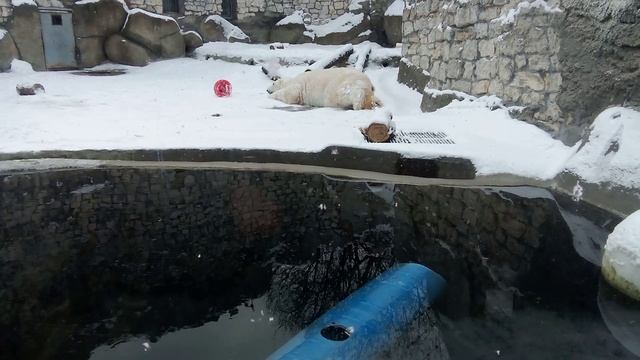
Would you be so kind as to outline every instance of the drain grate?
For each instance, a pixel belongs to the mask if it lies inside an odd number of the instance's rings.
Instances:
[[[398,131],[392,135],[388,142],[391,143],[422,144],[456,144],[452,139],[450,139],[446,133],[439,131]]]

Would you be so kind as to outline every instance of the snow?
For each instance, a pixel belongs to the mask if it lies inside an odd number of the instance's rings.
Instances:
[[[348,8],[349,11],[359,10],[363,9],[363,7],[362,3],[369,1],[370,0],[351,0],[349,5]]]
[[[0,28],[0,39],[1,41],[4,37],[8,32],[8,31],[2,28]]]
[[[387,9],[384,14],[386,16],[402,16],[403,14],[404,6],[405,8],[404,0],[395,0]]]
[[[365,15],[362,13],[358,14],[350,13],[344,13],[344,14],[324,24],[318,25],[308,25],[307,27],[308,31],[305,31],[305,35],[310,36],[312,39],[316,37],[323,37],[331,33],[346,32],[359,25],[364,19]]]
[[[330,56],[340,49],[344,45],[328,45],[322,46],[314,44],[293,44],[285,46],[283,49],[270,49],[268,44],[250,44],[218,42],[210,42],[195,50],[195,56],[200,59],[205,59],[209,56],[210,57],[222,56],[230,58],[236,58],[246,61],[252,60],[257,63],[269,62],[276,58],[280,63],[292,65],[301,65],[313,63]],[[366,46],[370,46],[372,50],[370,56],[370,60],[378,60],[395,56],[400,57],[401,48],[384,48],[377,44],[368,42],[364,42],[353,46],[356,51]]]
[[[603,260],[603,269],[608,280],[611,282],[613,277],[619,280],[613,282],[627,289],[626,293],[635,291],[636,297],[640,296],[640,210],[631,214],[619,224],[609,236],[605,248],[605,252]],[[620,279],[627,283],[621,285]]]
[[[189,34],[197,36],[201,40],[203,40],[201,36],[198,32],[191,30],[187,31],[181,31],[181,33],[183,36]]]
[[[479,175],[507,173],[539,179],[550,179],[562,169],[566,159],[574,151],[535,126],[511,118],[505,109],[489,110],[484,102],[467,100],[455,102],[437,112],[425,114],[419,110],[420,94],[397,82],[398,68],[368,68],[365,73],[371,78],[378,96],[392,114],[397,131],[442,131],[455,141],[456,145],[418,144],[370,144],[365,141],[359,130],[371,122],[376,112],[321,108],[299,111],[289,111],[292,107],[269,98],[266,91],[271,82],[262,72],[260,65],[252,66],[213,60],[183,58],[156,62],[142,68],[110,64],[108,68],[119,68],[128,71],[124,75],[108,77],[79,76],[66,72],[0,73],[0,101],[3,105],[3,116],[0,125],[0,153],[11,153],[25,151],[102,149],[167,149],[171,148],[228,149],[270,149],[284,151],[316,152],[331,146],[345,146],[398,152],[407,156],[426,158],[445,156],[468,158],[475,164]],[[17,82],[37,82],[46,86],[47,92],[36,97],[19,97],[14,90]],[[233,96],[219,99],[213,95],[212,84],[221,77],[233,83]],[[304,71],[306,66],[292,66],[279,69],[283,76],[294,76]],[[326,54],[338,48],[313,45],[317,48],[301,48]]]
[[[548,4],[545,0],[535,0],[532,2],[524,1],[519,3],[514,9],[510,9],[507,13],[503,14],[499,17],[492,20],[492,22],[499,22],[504,25],[514,23],[516,18],[520,13],[523,9],[527,9],[536,8],[541,9],[546,12],[556,13],[563,11],[558,7],[553,7]]]
[[[586,181],[593,183],[600,183],[607,182],[632,188],[640,188],[640,129],[640,112],[631,109],[619,107],[612,107],[599,114],[592,125],[588,141],[568,162],[566,168]]]
[[[205,23],[210,21],[214,22],[219,25],[223,28],[224,36],[228,40],[231,38],[239,39],[241,40],[250,38],[240,28],[232,24],[228,21],[222,17],[218,15],[211,15],[206,18]]]
[[[300,10],[298,10],[291,14],[291,15],[287,16],[276,23],[276,26],[280,26],[290,24],[304,24],[303,18],[304,14],[304,12]]]
[[[19,6],[24,5],[37,6],[36,2],[32,0],[11,0],[11,5],[16,7]]]
[[[34,71],[31,64],[25,61],[20,60],[16,59],[12,59],[10,71],[13,73],[20,74],[25,74],[34,73]]]

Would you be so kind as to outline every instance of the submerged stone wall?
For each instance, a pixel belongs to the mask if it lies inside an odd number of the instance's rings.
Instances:
[[[523,119],[539,124],[557,134],[581,128],[590,123],[594,116],[609,105],[640,105],[640,89],[638,83],[640,63],[640,3],[633,0],[620,1],[613,4],[606,0],[577,1],[573,0],[524,1],[520,0],[471,0],[467,1],[426,0],[415,3],[403,12],[403,56],[414,65],[431,73],[427,87],[440,90],[451,89],[479,96],[490,94],[499,96],[508,104],[526,107],[521,115]]]

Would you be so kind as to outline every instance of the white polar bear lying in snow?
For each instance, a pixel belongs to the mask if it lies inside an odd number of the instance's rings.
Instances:
[[[291,79],[277,79],[267,91],[272,98],[290,104],[295,104],[324,107],[351,108],[355,110],[370,109],[382,105],[381,101],[375,97],[373,85],[367,75],[353,68],[331,68],[305,72]]]

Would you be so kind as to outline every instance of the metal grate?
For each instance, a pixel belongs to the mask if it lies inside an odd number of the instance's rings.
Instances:
[[[389,143],[423,144],[456,144],[452,139],[450,139],[446,133],[438,131],[425,131],[427,132],[419,131],[398,131],[393,134],[389,140]]]

